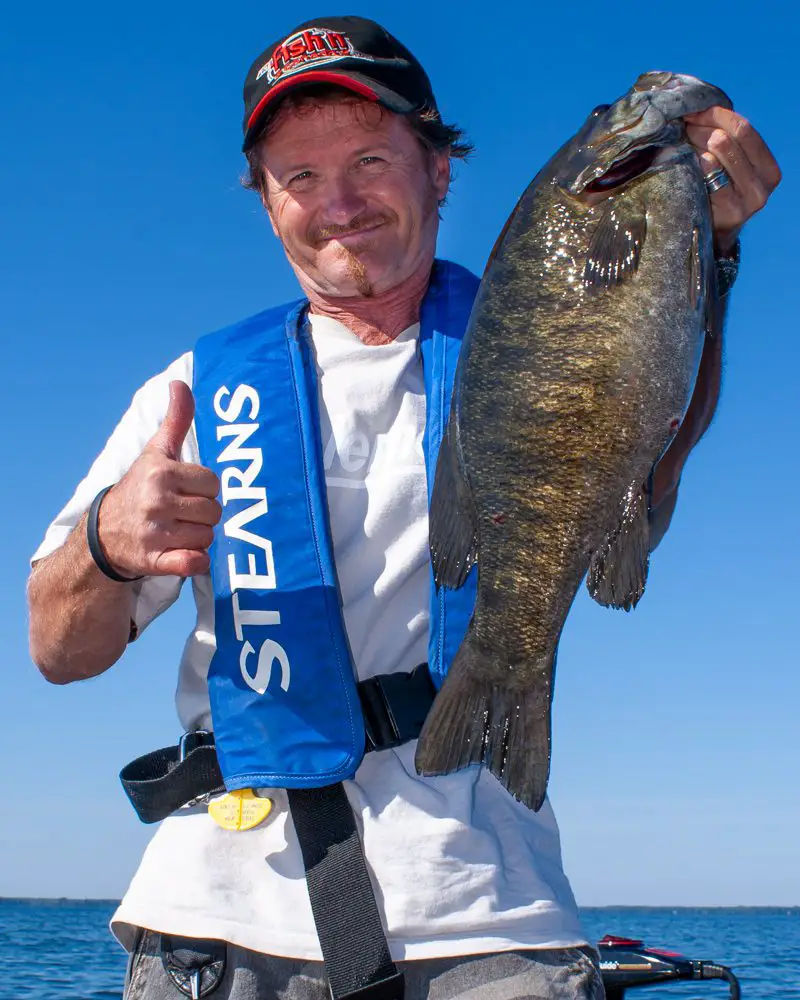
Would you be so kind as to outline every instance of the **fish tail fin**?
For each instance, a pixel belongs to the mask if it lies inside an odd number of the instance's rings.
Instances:
[[[420,735],[415,761],[417,772],[426,776],[447,774],[477,763],[489,769],[515,798],[537,812],[544,802],[549,774],[551,738],[550,702],[554,657],[546,667],[547,685],[534,684],[517,688],[498,682],[499,670],[487,670],[486,656],[468,634],[457,654],[443,686],[437,695]],[[515,663],[514,669],[530,677],[532,672],[522,663]],[[508,675],[512,675],[512,664],[507,664]]]

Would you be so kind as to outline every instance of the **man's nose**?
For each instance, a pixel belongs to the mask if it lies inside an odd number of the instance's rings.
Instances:
[[[345,225],[365,209],[366,205],[365,199],[352,179],[346,175],[340,175],[329,179],[324,192],[324,202],[323,213],[325,218],[329,223],[337,225]]]

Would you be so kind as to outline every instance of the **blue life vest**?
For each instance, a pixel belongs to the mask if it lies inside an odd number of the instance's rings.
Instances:
[[[354,669],[343,621],[328,520],[315,365],[306,322],[306,300],[268,310],[199,340],[194,353],[195,419],[201,462],[220,476],[223,513],[210,553],[215,606],[216,651],[209,670],[209,689],[217,755],[227,788],[266,787],[304,788],[331,784],[353,776],[364,754],[364,729]],[[474,275],[454,263],[436,261],[421,311],[420,343],[427,407],[424,449],[430,498],[439,447],[445,430],[460,347],[479,282]],[[476,570],[458,591],[431,588],[429,667],[435,685],[440,686],[468,625],[475,599]]]

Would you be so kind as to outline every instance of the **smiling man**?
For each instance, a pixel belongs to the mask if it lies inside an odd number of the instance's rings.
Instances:
[[[285,99],[269,123],[254,160],[263,200],[275,231],[303,287],[316,304],[329,297],[342,307],[342,299],[377,298],[391,291],[397,300],[418,301],[428,282],[438,226],[438,204],[444,199],[449,183],[449,149],[426,149],[405,118],[385,113],[381,106],[329,88],[321,101],[302,91],[298,97]],[[413,311],[399,318],[406,325],[415,318]]]
[[[414,771],[414,741],[470,615],[466,594],[432,594],[427,539],[428,493],[449,402],[458,350],[479,281],[459,266],[434,259],[440,207],[449,189],[451,159],[469,150],[459,129],[442,122],[428,78],[410,52],[376,23],[348,17],[318,19],[296,28],[257,58],[246,79],[244,141],[250,176],[297,277],[304,297],[210,335],[143,387],[35,555],[29,588],[32,655],[48,680],[65,683],[105,672],[141,630],[173,603],[185,578],[192,578],[198,617],[180,662],[176,707],[186,734],[179,746],[148,754],[123,770],[124,787],[144,821],[163,820],[114,919],[114,930],[132,953],[126,997],[350,998],[600,998],[603,987],[562,868],[557,827],[548,802],[537,814],[526,809],[481,768],[425,779]],[[721,280],[730,287],[738,231],[779,181],[778,169],[759,135],[740,117],[719,107],[694,118],[688,130],[716,190],[712,197]],[[720,343],[707,349],[690,412],[691,436],[677,439],[658,469],[655,535],[664,534],[686,455],[712,417],[719,385]]]

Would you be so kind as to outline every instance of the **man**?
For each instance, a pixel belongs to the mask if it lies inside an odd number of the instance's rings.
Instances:
[[[29,587],[32,656],[49,681],[65,683],[104,672],[148,623],[175,601],[183,579],[191,576],[199,615],[181,662],[176,703],[186,732],[215,729],[216,751],[201,734],[160,769],[129,771],[128,790],[141,816],[157,818],[166,812],[151,790],[170,786],[176,802],[153,839],[114,920],[114,930],[132,953],[127,997],[326,997],[395,997],[410,997],[600,997],[603,989],[561,866],[557,828],[548,802],[538,814],[526,810],[481,768],[429,779],[414,772],[413,726],[385,741],[373,678],[402,675],[429,659],[429,632],[445,628],[430,603],[426,475],[441,429],[446,378],[431,387],[432,349],[456,350],[478,282],[457,266],[433,262],[439,215],[450,181],[450,156],[464,149],[458,130],[442,124],[427,76],[413,56],[381,27],[359,18],[323,18],[300,26],[256,59],[245,84],[245,143],[251,177],[308,301],[260,315],[204,340],[140,390],[105,448],[36,553]],[[717,252],[729,259],[744,221],[763,205],[781,175],[761,138],[741,117],[718,107],[694,117],[688,128],[708,175],[724,167],[730,182],[712,195]],[[708,349],[684,430],[660,464],[653,497],[657,533],[667,525],[684,459],[711,419],[719,386],[719,344]],[[215,754],[211,778],[173,788],[201,752]],[[365,737],[348,657],[352,656],[372,752],[360,759]],[[314,788],[345,778],[346,796],[334,802]],[[220,797],[216,757],[231,793]],[[390,704],[392,684],[380,684],[380,695]],[[207,552],[220,522],[213,559]]]

